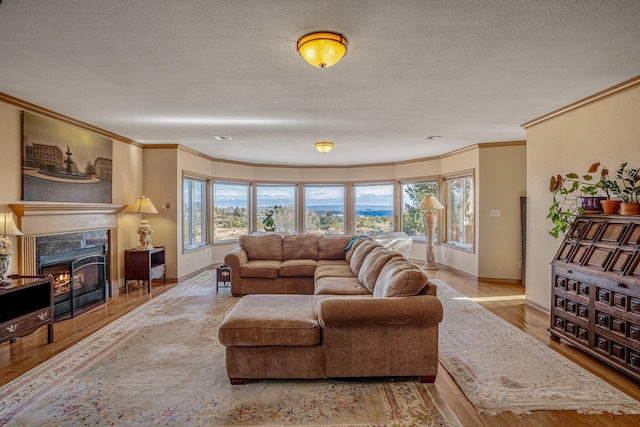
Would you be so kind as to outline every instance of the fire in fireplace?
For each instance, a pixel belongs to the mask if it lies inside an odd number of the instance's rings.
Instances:
[[[59,320],[75,316],[105,303],[107,296],[106,290],[105,245],[96,246],[47,255],[41,255],[39,265],[39,274],[50,275],[54,278],[54,319]]]

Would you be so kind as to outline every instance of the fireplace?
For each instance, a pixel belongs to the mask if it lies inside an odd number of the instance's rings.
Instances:
[[[56,321],[72,317],[104,304],[108,298],[107,273],[108,246],[106,230],[98,231],[49,236],[41,236],[36,239],[37,269],[39,275],[51,275],[54,279],[54,317]]]

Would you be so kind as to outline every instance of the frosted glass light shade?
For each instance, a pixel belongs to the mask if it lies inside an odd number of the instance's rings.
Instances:
[[[334,145],[332,142],[316,142],[314,145],[317,151],[324,153],[331,151]]]
[[[336,64],[347,53],[347,40],[340,34],[328,32],[318,32],[309,34],[301,38],[297,44],[297,49],[301,57],[308,63],[313,66],[320,68],[325,68]]]

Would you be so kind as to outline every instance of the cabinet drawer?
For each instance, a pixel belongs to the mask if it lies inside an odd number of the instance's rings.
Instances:
[[[50,322],[51,316],[51,311],[50,307],[45,309],[39,310],[17,318],[13,320],[0,324],[0,339],[3,340],[19,336],[24,332],[30,330],[39,325],[43,325]]]

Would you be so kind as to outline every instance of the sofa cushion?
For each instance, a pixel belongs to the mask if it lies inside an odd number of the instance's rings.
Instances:
[[[249,260],[282,260],[282,236],[278,234],[258,235],[260,236],[243,235],[239,237],[239,244],[247,253]]]
[[[425,272],[421,269],[413,266],[406,258],[400,257],[394,257],[383,268],[378,277],[373,293],[374,297],[392,297],[413,296],[418,294],[427,284],[428,278]]]
[[[243,264],[240,268],[240,277],[266,278],[278,278],[279,269],[281,262],[274,260],[253,260]]]
[[[298,235],[284,235],[282,243],[282,260],[306,259],[317,260],[318,258],[318,247],[317,236],[313,234],[302,234]]]
[[[311,346],[320,344],[320,330],[317,320],[316,303],[314,297],[310,295],[248,295],[241,298],[236,305],[225,317],[219,329],[219,341],[226,346]]]
[[[380,247],[373,249],[365,258],[359,271],[358,276],[359,281],[369,292],[373,294],[379,274],[387,262],[392,258],[393,254],[392,252]]]
[[[280,265],[279,274],[282,277],[313,277],[315,272],[317,263],[315,259],[292,259],[283,261]]]
[[[376,247],[380,247],[382,246],[371,240],[365,240],[358,245],[354,251],[350,261],[350,267],[353,274],[357,276],[364,260],[369,253]]]
[[[356,277],[325,277],[316,281],[315,286],[314,295],[372,295],[364,286],[362,286]]]
[[[345,260],[345,249],[351,239],[349,236],[330,236],[320,235],[317,237],[318,241],[318,260]]]
[[[346,261],[342,261],[341,264],[320,264],[321,261],[319,261],[314,274],[314,281],[318,280],[325,277],[355,277],[352,272],[349,265]]]
[[[355,250],[363,241],[368,240],[372,240],[366,236],[355,236],[357,237],[353,237],[353,242],[350,247],[348,246],[349,250],[346,250],[345,259],[349,263],[351,259]]]

